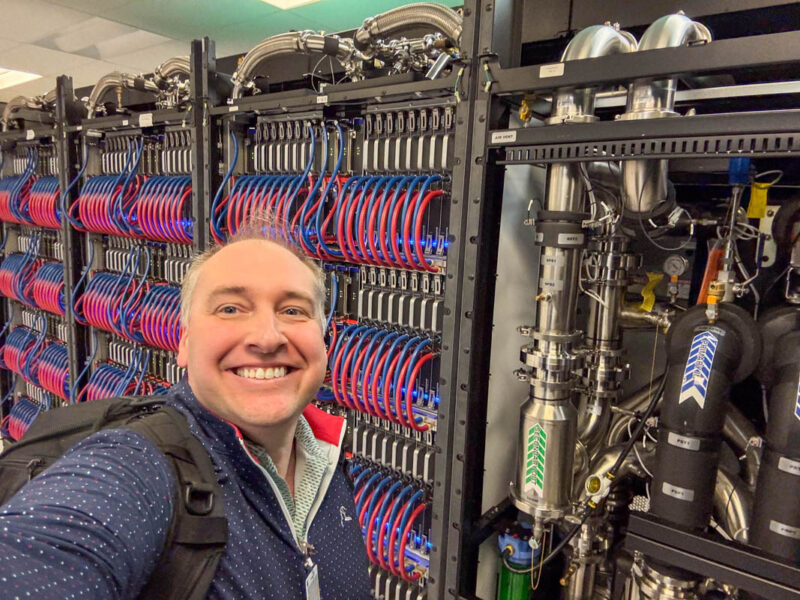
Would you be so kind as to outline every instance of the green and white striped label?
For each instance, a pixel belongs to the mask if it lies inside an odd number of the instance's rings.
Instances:
[[[539,496],[543,495],[544,473],[545,460],[547,449],[547,434],[538,423],[528,429],[526,444],[525,475],[524,489],[526,493],[533,491]]]

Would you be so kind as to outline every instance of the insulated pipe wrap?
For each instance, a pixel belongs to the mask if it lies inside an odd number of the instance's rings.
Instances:
[[[781,557],[792,562],[800,564],[800,497],[800,458],[791,459],[768,448],[764,454],[756,490],[756,499],[750,538],[752,544],[770,553]]]
[[[462,31],[462,18],[457,12],[446,6],[430,3],[413,3],[393,9],[365,20],[354,36],[355,45],[360,49],[366,48],[374,40],[401,30],[414,27],[435,28],[457,45],[460,39]]]
[[[661,422],[651,498],[651,512],[679,526],[692,530],[702,530],[707,526],[711,515],[716,472],[730,385],[755,366],[757,359],[752,361],[742,370],[743,348],[745,343],[760,346],[758,330],[746,312],[736,306],[725,304],[720,306],[719,320],[712,325],[705,322],[705,306],[699,306],[686,312],[668,335],[668,370],[661,412]]]
[[[794,330],[776,338],[776,347],[781,349],[773,354],[773,369],[767,378],[771,383],[769,406],[769,420],[766,432],[766,446],[756,488],[756,499],[751,536],[752,544],[792,562],[800,563],[800,331]],[[765,328],[778,319],[785,320],[787,315],[775,312],[775,319],[766,319]]]

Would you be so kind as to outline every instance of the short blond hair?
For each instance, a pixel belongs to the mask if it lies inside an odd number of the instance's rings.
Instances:
[[[314,292],[315,310],[323,332],[326,328],[325,301],[326,295],[325,274],[318,264],[306,255],[298,244],[276,225],[276,222],[269,213],[262,213],[251,216],[246,224],[233,234],[225,245],[215,245],[201,253],[192,257],[190,266],[185,275],[181,287],[180,321],[184,329],[188,327],[191,303],[200,272],[207,261],[223,248],[237,243],[254,240],[272,243],[288,251],[301,261],[304,265],[310,269],[314,277]]]

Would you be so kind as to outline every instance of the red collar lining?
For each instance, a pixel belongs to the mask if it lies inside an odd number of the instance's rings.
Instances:
[[[311,403],[304,409],[303,414],[310,426],[315,437],[319,440],[333,445],[338,447],[340,442],[342,430],[344,426],[344,417],[332,415],[318,408]]]

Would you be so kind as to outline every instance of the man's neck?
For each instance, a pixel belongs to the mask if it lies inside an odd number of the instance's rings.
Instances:
[[[246,437],[262,447],[270,457],[278,473],[286,482],[293,496],[294,494],[294,480],[296,461],[295,436],[296,432],[296,422],[289,426],[273,427],[266,429],[250,430],[241,429]]]
[[[296,430],[296,422],[288,427],[272,427],[267,430],[243,430],[243,433],[252,441],[263,447],[272,460],[279,475],[286,479],[290,466],[294,467],[294,458],[295,454],[294,441]]]

